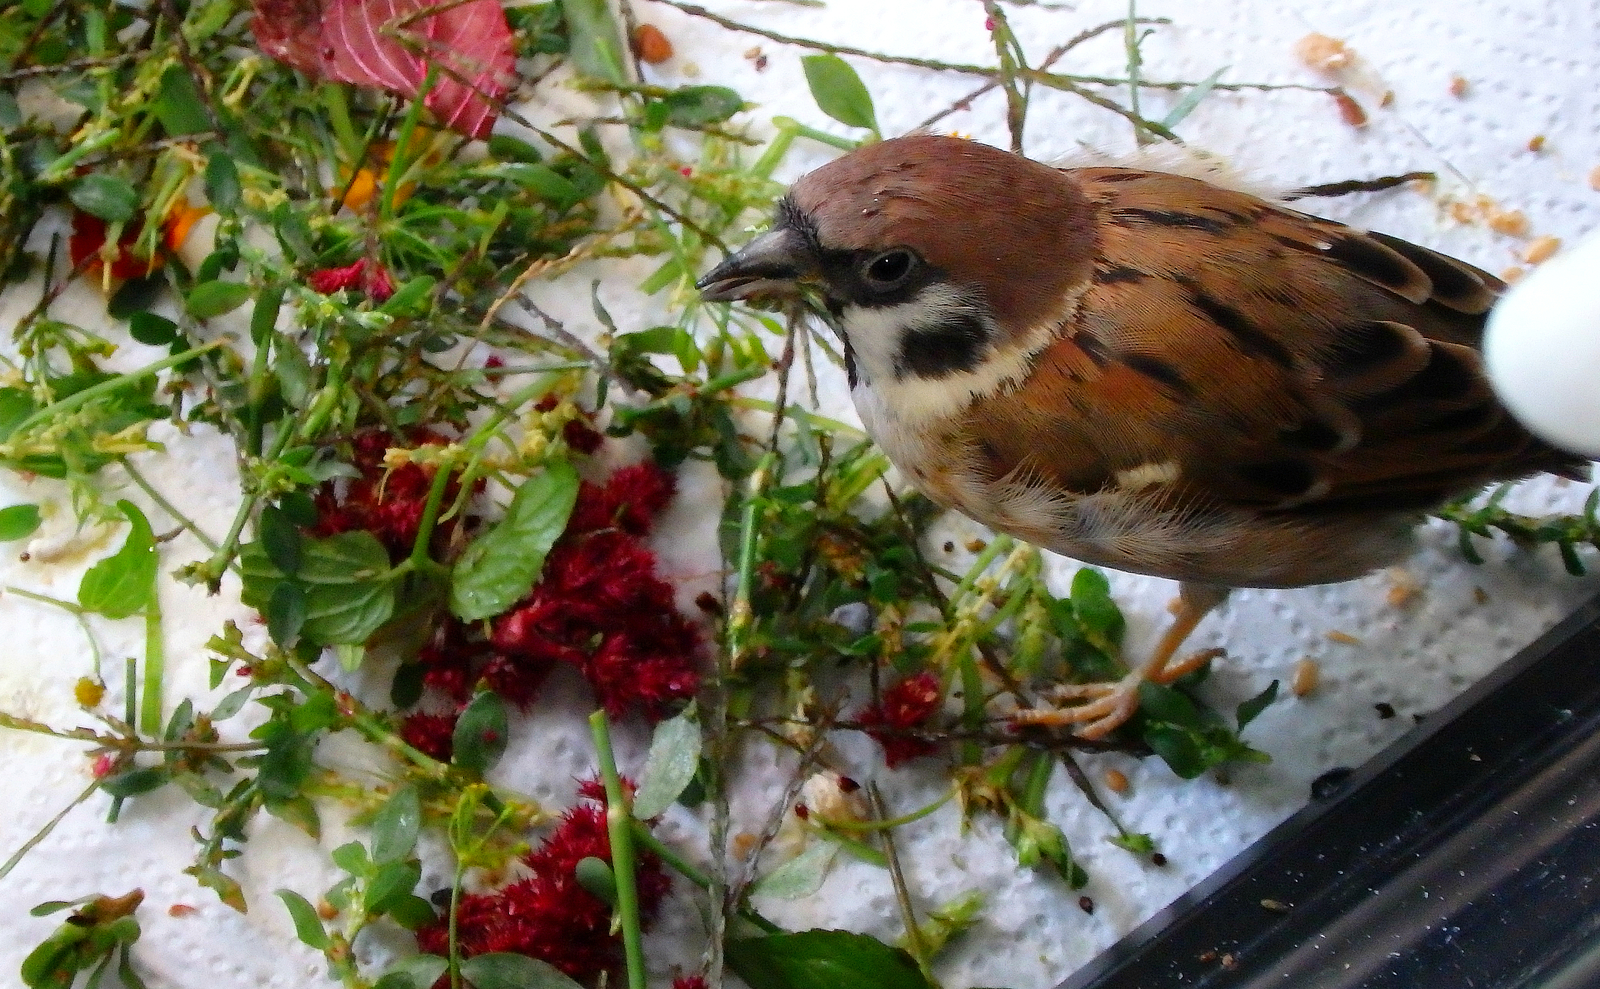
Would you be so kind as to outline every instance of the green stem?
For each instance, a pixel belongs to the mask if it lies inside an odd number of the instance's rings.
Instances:
[[[730,606],[726,635],[730,670],[736,670],[741,665],[747,645],[747,634],[753,622],[751,604],[758,539],[758,520],[766,487],[777,462],[775,454],[769,451],[761,459],[749,478],[746,502],[742,510],[738,574],[734,598]]]
[[[593,712],[589,719],[592,735],[597,749],[607,800],[607,820],[613,873],[616,879],[617,907],[620,919],[629,989],[646,989],[646,974],[642,947],[640,914],[635,874],[635,860],[632,838],[630,801],[624,789],[612,749],[607,718],[604,710]]]
[[[206,353],[226,346],[226,341],[218,340],[185,351],[84,389],[56,402],[45,405],[26,418],[9,433],[11,437],[22,438],[33,428],[53,418],[72,412],[97,399],[125,388],[133,383],[172,367],[186,363]]]
[[[4,879],[9,873],[27,854],[50,834],[71,811],[90,797],[98,789],[100,782],[97,778],[90,781],[84,790],[22,845],[17,850],[0,868],[0,880]]]
[[[145,662],[140,727],[143,732],[158,736],[162,729],[164,661],[164,643],[158,590],[151,595],[149,606],[145,609]]]
[[[134,482],[152,501],[172,518],[184,529],[189,532],[208,550],[214,553],[219,549],[218,543],[203,532],[194,521],[183,514],[152,486],[142,474],[136,470],[128,457],[122,457],[121,463],[125,471]]]

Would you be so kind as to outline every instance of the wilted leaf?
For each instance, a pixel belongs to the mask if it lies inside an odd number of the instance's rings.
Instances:
[[[431,68],[437,68],[436,81],[424,98],[424,105],[449,128],[478,139],[487,136],[497,115],[496,101],[507,92],[515,78],[512,36],[503,10],[497,0],[472,0],[459,4],[429,0],[256,0],[252,28],[262,51],[308,74],[350,84],[383,88],[409,98],[418,96]]]

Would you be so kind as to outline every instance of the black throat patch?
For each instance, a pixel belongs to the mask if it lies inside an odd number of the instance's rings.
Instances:
[[[957,373],[973,371],[984,358],[990,347],[992,332],[990,325],[976,310],[965,307],[953,307],[941,313],[939,321],[910,328],[903,336],[899,353],[895,361],[895,376],[900,379],[909,376],[934,379],[941,379]]]

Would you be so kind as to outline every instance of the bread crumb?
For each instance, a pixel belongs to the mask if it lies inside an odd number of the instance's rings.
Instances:
[[[1382,94],[1379,100],[1379,104],[1380,108],[1390,108],[1394,103],[1396,98],[1393,89],[1386,89]]]
[[[1516,282],[1526,274],[1526,270],[1520,266],[1513,265],[1503,270],[1498,274],[1501,280],[1508,284]]]
[[[642,62],[654,65],[663,63],[669,60],[674,52],[671,42],[660,29],[650,24],[640,24],[633,32],[631,40],[632,49]]]
[[[749,832],[740,832],[732,837],[732,844],[735,855],[742,858],[748,854],[758,841],[757,836]]]
[[[1125,774],[1119,770],[1113,768],[1105,770],[1105,782],[1108,788],[1119,795],[1124,794],[1130,789],[1130,783]]]
[[[1600,192],[1600,166],[1596,166],[1589,174],[1588,181],[1591,188]]]
[[[1390,607],[1401,608],[1412,602],[1422,591],[1415,577],[1403,567],[1392,567],[1387,572],[1391,585],[1386,595],[1386,601]]]
[[[1527,146],[1528,151],[1537,154],[1542,153],[1546,144],[1546,136],[1542,134],[1538,134],[1529,139]]]
[[[1531,265],[1537,265],[1548,259],[1558,251],[1561,245],[1560,237],[1545,235],[1536,238],[1527,245],[1522,254],[1523,260]]]
[[[1489,594],[1481,586],[1474,586],[1473,591],[1474,602],[1480,606],[1489,602],[1490,598]]]
[[[1330,641],[1341,644],[1348,645],[1358,645],[1362,642],[1358,638],[1340,630],[1331,630],[1325,633],[1325,637]]]
[[[1462,98],[1467,93],[1469,86],[1468,81],[1462,76],[1458,74],[1451,77],[1448,87],[1448,91],[1451,96],[1458,98]]]
[[[1358,102],[1347,93],[1342,90],[1336,90],[1331,93],[1334,100],[1341,119],[1344,123],[1352,127],[1359,128],[1365,127],[1368,122],[1367,114]]]
[[[1320,682],[1320,666],[1316,661],[1310,658],[1304,658],[1295,665],[1290,684],[1291,691],[1295,697],[1305,697],[1316,689]]]
[[[1300,39],[1294,46],[1294,54],[1308,67],[1322,72],[1335,73],[1347,68],[1355,62],[1356,54],[1343,40],[1318,33],[1311,33]]]
[[[1511,210],[1507,211],[1495,209],[1487,215],[1488,226],[1497,233],[1518,237],[1526,236],[1529,230],[1529,224],[1526,216],[1521,210]]]

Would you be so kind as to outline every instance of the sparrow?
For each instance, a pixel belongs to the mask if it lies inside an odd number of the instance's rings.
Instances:
[[[1427,509],[1490,483],[1545,472],[1581,478],[1587,463],[1536,440],[1508,415],[1486,382],[1480,351],[1485,316],[1505,285],[1476,267],[1381,233],[1362,231],[1196,177],[1133,167],[1055,167],[966,139],[917,134],[865,146],[800,178],[779,203],[771,228],[714,267],[698,284],[704,300],[725,301],[819,293],[841,342],[852,397],[866,429],[910,483],[934,501],[1005,533],[1083,562],[1182,582],[1176,615],[1152,654],[1120,681],[1060,687],[1053,707],[1019,711],[1019,722],[1070,726],[1081,737],[1102,738],[1136,710],[1141,680],[1170,683],[1212,655],[1174,660],[1184,640],[1233,587],[1288,588],[1350,580],[1404,557]]]

